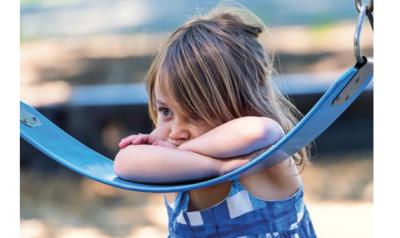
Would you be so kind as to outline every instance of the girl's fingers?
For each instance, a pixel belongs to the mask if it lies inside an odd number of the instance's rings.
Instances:
[[[119,142],[119,146],[120,148],[124,148],[128,145],[131,144],[133,140],[134,140],[139,136],[137,135],[133,135],[126,137],[120,140],[122,141]]]
[[[129,142],[131,141],[126,140],[124,141],[119,142],[118,146],[122,149],[123,148],[124,148],[131,143]]]
[[[128,144],[126,140],[121,140],[118,145],[121,149],[125,147],[126,147],[127,143]]]
[[[129,145],[149,144],[154,144],[158,139],[156,136],[147,134],[140,134],[136,135],[132,135],[122,139],[118,144],[121,149],[122,149]]]
[[[122,139],[121,138],[121,142],[124,142],[131,141],[137,137],[139,135],[131,135],[129,136]]]
[[[158,139],[156,136],[152,135],[148,135],[147,138],[147,142],[148,144],[152,144],[156,142]]]
[[[151,144],[161,146],[163,147],[176,148],[177,146],[171,143],[165,141],[159,140],[157,140],[155,141]]]
[[[142,144],[143,136],[142,135],[138,135],[135,139],[130,142],[134,145],[141,144]]]
[[[139,144],[151,144],[158,139],[156,138],[158,137],[156,137],[152,135],[144,134],[140,134],[142,135],[138,135],[132,142],[132,144],[136,145]]]
[[[230,159],[232,160],[228,160],[221,162],[223,163],[222,168],[222,174],[224,174],[240,167],[246,164],[249,160],[247,159]]]

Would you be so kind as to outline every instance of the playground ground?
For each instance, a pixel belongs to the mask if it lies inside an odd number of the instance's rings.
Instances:
[[[104,238],[119,237],[123,238],[146,237],[167,237],[167,217],[160,194],[150,194],[131,192],[113,188],[79,176],[61,167],[57,172],[40,173],[34,170],[21,169],[21,219],[20,224],[21,238],[71,238],[75,237],[96,238]],[[373,191],[373,180],[372,176],[373,164],[371,152],[355,152],[336,156],[332,155],[317,157],[312,165],[305,168],[303,175],[306,192],[306,201],[309,209],[318,235],[325,238],[372,237],[373,213],[372,195]]]

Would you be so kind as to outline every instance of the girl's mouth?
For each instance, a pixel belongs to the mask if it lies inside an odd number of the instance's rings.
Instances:
[[[182,140],[180,140],[168,139],[169,142],[177,146],[177,147],[185,142]]]

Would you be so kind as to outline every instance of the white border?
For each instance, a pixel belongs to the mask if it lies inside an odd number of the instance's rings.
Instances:
[[[19,1],[6,1],[1,4],[0,13],[0,30],[1,34],[0,49],[0,65],[1,105],[1,120],[0,124],[2,156],[1,155],[2,165],[1,167],[0,188],[2,192],[0,204],[1,215],[0,217],[1,231],[2,237],[19,237],[19,216],[20,212],[19,201],[19,180],[19,120],[17,120],[19,113],[18,101],[19,97],[19,84],[20,80],[19,73],[20,65],[19,36]]]
[[[400,175],[399,169],[400,163],[397,149],[400,147],[398,137],[400,132],[399,129],[400,94],[399,81],[400,80],[398,58],[400,38],[399,26],[400,18],[398,17],[399,1],[375,1],[374,14],[375,22],[374,39],[375,57],[374,98],[374,237],[392,237],[398,235],[398,217],[400,213],[399,205],[400,201]]]

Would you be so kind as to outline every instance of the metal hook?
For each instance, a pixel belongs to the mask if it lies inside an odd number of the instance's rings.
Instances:
[[[369,0],[368,2],[368,6],[366,12],[366,14],[370,23],[372,30],[374,29],[374,24],[373,14],[374,7],[373,0]],[[356,10],[360,13],[363,5],[361,0],[355,0],[355,2]]]
[[[355,4],[356,8],[359,13],[361,12],[361,9],[364,4],[363,5],[361,0],[355,0]],[[373,0],[369,0],[368,3],[367,13],[368,12],[373,12],[374,7]]]
[[[364,4],[361,8],[360,14],[359,15],[355,33],[354,38],[354,51],[356,60],[358,64],[362,64],[366,61],[364,60],[361,54],[360,43],[361,33],[364,19],[366,15],[366,13],[368,6],[367,4]]]

